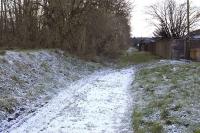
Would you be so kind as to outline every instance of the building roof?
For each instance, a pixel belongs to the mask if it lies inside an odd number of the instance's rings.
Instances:
[[[191,37],[195,39],[200,39],[200,29],[196,30],[192,32],[191,33]]]
[[[156,39],[155,38],[143,37],[139,37],[137,38],[133,38],[134,43],[139,44],[140,43],[151,44],[156,42]]]
[[[200,35],[196,35],[192,37],[195,39],[200,39]]]

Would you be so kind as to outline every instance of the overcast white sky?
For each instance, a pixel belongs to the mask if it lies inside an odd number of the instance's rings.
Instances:
[[[152,36],[152,32],[154,31],[154,27],[151,26],[147,19],[148,19],[148,15],[146,15],[145,11],[147,10],[146,8],[147,6],[153,4],[151,3],[155,3],[160,1],[162,0],[129,0],[134,3],[134,7],[133,12],[131,16],[131,20],[132,36],[135,37],[147,37]],[[193,4],[194,5],[200,7],[200,0],[191,0]],[[187,0],[185,0],[176,0],[179,2],[183,2]]]

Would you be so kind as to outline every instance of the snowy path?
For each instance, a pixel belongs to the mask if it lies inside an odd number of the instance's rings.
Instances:
[[[77,81],[67,88],[45,106],[30,116],[22,122],[14,125],[11,129],[8,130],[9,133],[131,133],[131,122],[130,118],[131,112],[131,99],[129,93],[130,85],[133,79],[134,73],[134,69],[127,69],[125,70],[108,70],[96,73],[84,79]]]

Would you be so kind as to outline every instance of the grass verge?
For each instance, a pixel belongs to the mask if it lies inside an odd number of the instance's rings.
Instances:
[[[126,53],[121,56],[119,60],[119,64],[122,66],[130,65],[135,64],[147,63],[150,62],[155,61],[160,59],[160,58],[151,54],[152,53],[144,52],[135,51],[131,53]]]
[[[155,133],[161,133],[165,132],[169,133],[173,131],[177,132],[190,133],[195,133],[199,131],[200,123],[200,70],[200,63],[192,63],[190,64],[174,64],[158,65],[154,64],[154,66],[146,67],[137,72],[135,80],[133,86],[135,92],[138,93],[138,97],[135,98],[140,100],[137,101],[137,108],[135,108],[133,118],[133,127],[136,133],[144,133],[148,132]]]

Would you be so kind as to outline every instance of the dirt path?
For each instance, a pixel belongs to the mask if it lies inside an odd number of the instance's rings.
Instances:
[[[130,118],[131,112],[131,99],[129,93],[130,85],[133,79],[134,74],[134,70],[132,68],[130,69],[114,71],[116,70],[108,70],[96,73],[92,75],[87,78],[77,81],[67,88],[45,106],[29,116],[24,120],[16,124],[10,129],[7,131],[10,133],[131,133],[131,122]]]

